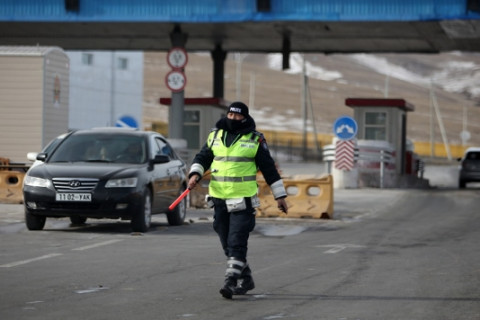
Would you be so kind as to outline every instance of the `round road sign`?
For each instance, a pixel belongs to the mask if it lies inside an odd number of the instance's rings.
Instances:
[[[186,84],[186,77],[184,73],[180,71],[172,70],[166,76],[165,81],[168,88],[173,92],[179,92],[183,90]]]
[[[139,127],[137,122],[134,117],[126,115],[121,117],[116,121],[115,126],[116,127],[137,128]]]
[[[175,47],[170,49],[167,55],[167,61],[171,68],[176,69],[184,68],[186,65],[188,61],[188,56],[184,48],[179,47]]]
[[[460,134],[460,136],[461,140],[466,142],[467,141],[471,138],[471,135],[469,131],[463,130]]]
[[[336,137],[342,140],[348,140],[352,139],[356,136],[358,127],[356,122],[352,117],[348,116],[341,116],[335,120],[333,127],[334,135],[335,133]]]

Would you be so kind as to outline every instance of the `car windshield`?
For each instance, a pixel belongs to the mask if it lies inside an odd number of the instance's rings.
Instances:
[[[144,138],[139,136],[116,134],[95,134],[86,134],[72,135],[61,144],[54,152],[48,162],[107,162],[126,163],[138,164],[146,162],[146,143]]]
[[[62,134],[49,142],[49,144],[41,151],[44,153],[50,154],[68,134]]]
[[[478,160],[476,161],[480,160],[480,151],[470,151],[472,152],[468,152],[465,158],[468,160]]]

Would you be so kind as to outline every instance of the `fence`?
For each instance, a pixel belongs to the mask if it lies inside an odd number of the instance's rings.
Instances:
[[[364,143],[359,143],[354,150],[354,160],[356,164],[356,168],[359,172],[359,178],[367,186],[378,186],[384,189],[387,173],[391,176],[394,174],[396,166],[395,155],[395,151],[391,146],[385,145],[379,145]],[[332,173],[332,166],[335,160],[335,155],[336,149],[334,144],[331,144],[324,147],[323,152],[323,160],[327,162],[328,174]]]

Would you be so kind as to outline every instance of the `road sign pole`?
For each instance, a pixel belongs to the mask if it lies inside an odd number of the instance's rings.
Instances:
[[[385,164],[385,152],[386,151],[382,150],[379,152],[381,153],[380,168],[380,188],[383,189],[384,187],[384,182]]]
[[[335,120],[333,127],[333,131],[337,139],[338,139],[335,144],[335,167],[337,176],[334,179],[336,187],[345,187],[349,186],[354,188],[358,187],[358,179],[357,170],[354,168],[355,162],[354,156],[356,143],[356,136],[358,127],[355,119],[349,116],[341,116]]]
[[[169,116],[168,137],[174,139],[183,139],[184,112],[184,90],[180,90],[182,91],[176,92],[172,91],[171,98],[171,104],[169,112]],[[187,40],[187,35],[181,31],[180,27],[176,26],[170,36],[173,47],[184,48]],[[171,60],[167,59],[170,64]]]

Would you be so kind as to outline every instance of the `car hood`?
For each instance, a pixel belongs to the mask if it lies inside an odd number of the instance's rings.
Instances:
[[[47,178],[69,177],[88,178],[96,178],[100,179],[105,178],[109,178],[115,176],[121,177],[134,176],[143,166],[145,171],[147,165],[141,165],[105,163],[89,163],[80,162],[76,163],[44,163],[36,166],[27,173],[32,176]]]

